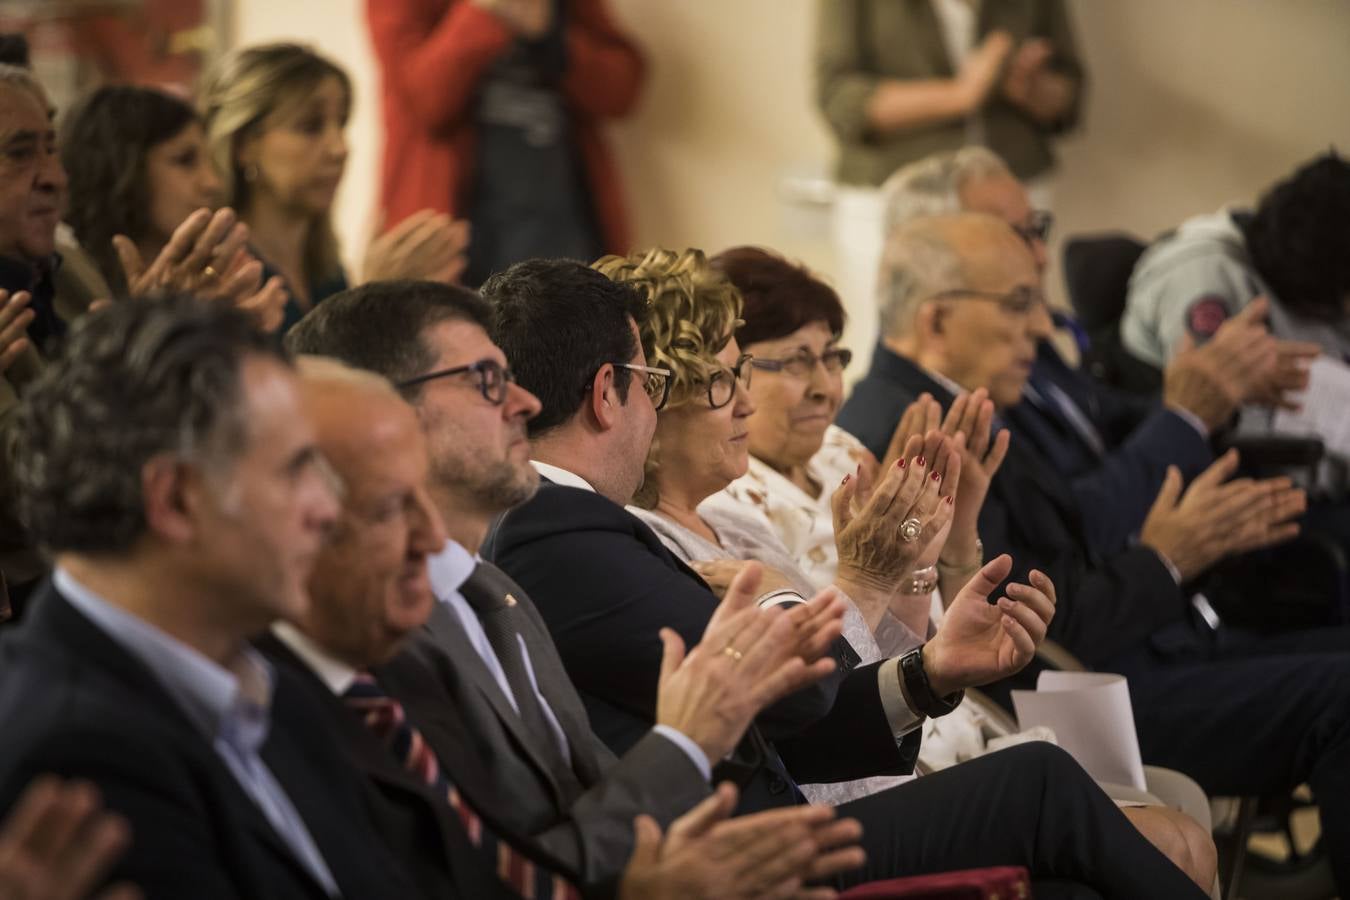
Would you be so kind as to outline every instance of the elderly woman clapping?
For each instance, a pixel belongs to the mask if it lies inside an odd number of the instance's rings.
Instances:
[[[671,370],[669,400],[659,414],[644,485],[635,498],[636,513],[647,521],[672,551],[689,563],[758,559],[776,573],[771,585],[776,593],[810,596],[815,590],[791,553],[763,521],[738,509],[706,508],[702,503],[746,473],[754,407],[749,386],[755,367],[734,338],[742,307],[739,291],[695,249],[679,253],[658,249],[644,254],[601,259],[595,267],[612,279],[632,283],[647,295],[651,311],[640,333],[649,364]],[[892,466],[870,479],[848,472],[832,485],[838,565],[832,581],[853,603],[844,634],[865,661],[895,654],[918,644],[928,629],[927,597],[912,609],[897,610],[892,606],[901,583],[944,533],[951,518],[961,462],[953,442],[937,433],[926,451],[922,436],[914,435]],[[725,567],[704,565],[704,574],[713,584],[727,576]]]

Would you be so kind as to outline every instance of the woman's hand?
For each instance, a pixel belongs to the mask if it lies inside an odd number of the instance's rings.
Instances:
[[[837,583],[856,603],[873,629],[889,603],[890,596],[902,578],[916,569],[950,521],[962,463],[949,438],[935,433],[932,456],[924,455],[924,437],[912,435],[899,460],[882,474],[881,481],[868,495],[859,477],[848,476],[832,497],[835,537],[839,555]],[[880,600],[880,609],[874,608],[873,600]]]
[[[723,599],[733,580],[749,565],[751,561],[722,559],[724,560],[692,561],[688,565],[699,574],[718,598]],[[795,587],[782,573],[775,569],[757,563],[762,571],[758,596],[781,590],[794,591]]]
[[[428,210],[422,210],[406,218],[396,226],[373,239],[367,251],[363,265],[363,278],[365,282],[396,279],[430,280],[450,284],[457,283],[467,264],[466,251],[469,243],[470,231],[468,222],[452,220],[449,215]]]

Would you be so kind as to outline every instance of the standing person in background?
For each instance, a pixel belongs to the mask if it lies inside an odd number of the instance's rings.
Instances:
[[[1054,165],[1051,137],[1075,125],[1080,111],[1084,74],[1063,0],[903,0],[818,0],[816,51],[816,100],[841,146],[834,176],[840,185],[835,204],[834,226],[840,293],[849,310],[850,345],[869,355],[876,336],[875,282],[881,250],[882,205],[876,189],[895,169],[926,156],[972,144],[986,145],[1003,157],[1020,180],[1030,182],[1040,207],[1048,205],[1045,177]]]
[[[352,100],[351,79],[338,65],[305,47],[287,42],[245,48],[228,55],[203,83],[200,100],[209,150],[224,186],[224,200],[250,229],[252,247],[266,265],[265,275],[283,275],[291,296],[281,328],[285,331],[318,302],[348,286],[332,224],[332,206],[348,159],[345,131]],[[452,282],[462,273],[467,227],[425,210],[372,242],[364,258],[363,280],[410,277]]]
[[[588,261],[606,253],[625,253],[629,239],[627,215],[614,160],[600,133],[600,120],[628,115],[637,102],[646,68],[637,46],[617,28],[603,0],[367,0],[367,12],[373,43],[382,68],[386,141],[382,179],[382,206],[387,223],[397,223],[425,204],[470,220],[474,230],[465,282],[475,285],[515,262],[534,257],[567,257]]]

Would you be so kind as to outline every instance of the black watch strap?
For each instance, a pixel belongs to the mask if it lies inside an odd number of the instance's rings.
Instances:
[[[929,718],[938,718],[953,712],[963,700],[964,692],[959,691],[941,698],[934,692],[923,665],[922,646],[900,656],[900,671],[904,688],[916,712]]]

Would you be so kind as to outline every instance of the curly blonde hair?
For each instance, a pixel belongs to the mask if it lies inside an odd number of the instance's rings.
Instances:
[[[592,266],[612,281],[629,283],[647,298],[648,312],[639,330],[648,365],[671,369],[670,397],[664,411],[677,408],[701,397],[709,380],[722,366],[716,358],[740,325],[743,302],[739,290],[721,273],[710,266],[704,252],[695,248],[678,252],[660,247],[622,257],[610,255],[597,260]],[[645,482],[633,499],[636,506],[649,509],[655,507],[657,496],[654,477],[659,465],[657,440],[653,440],[645,466]]]

